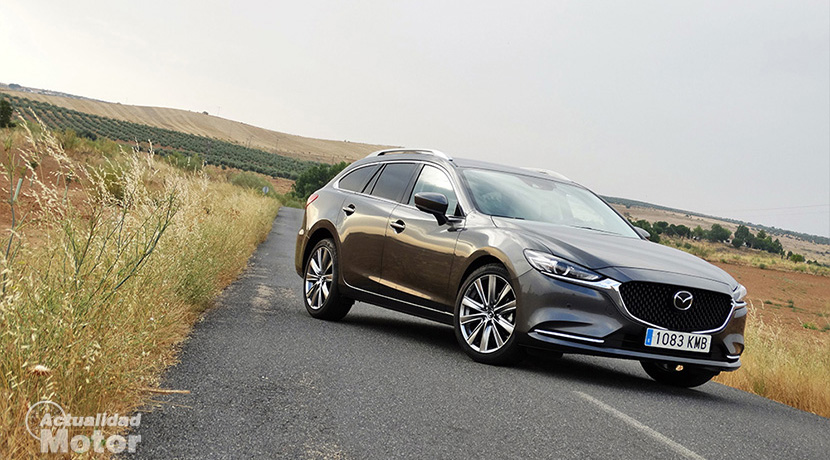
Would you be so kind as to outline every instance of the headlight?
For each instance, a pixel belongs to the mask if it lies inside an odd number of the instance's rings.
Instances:
[[[545,274],[553,277],[586,281],[595,281],[600,280],[602,276],[576,264],[570,262],[547,253],[526,249],[524,253],[527,260],[534,268]]]
[[[746,289],[743,285],[739,284],[738,284],[737,288],[733,291],[732,296],[733,299],[735,303],[742,303],[744,298],[747,294],[747,290]]]

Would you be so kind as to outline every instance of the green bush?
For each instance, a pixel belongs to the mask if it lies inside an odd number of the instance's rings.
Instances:
[[[253,189],[261,191],[264,187],[268,187],[269,189],[273,189],[273,185],[266,179],[260,175],[248,172],[240,172],[230,177],[229,182],[233,184],[241,187]]]
[[[320,164],[310,167],[300,174],[292,187],[292,195],[305,201],[310,195],[324,186],[335,176],[350,164],[346,162],[341,162],[333,165]]]
[[[8,100],[4,98],[0,100],[0,128],[4,128],[13,126],[11,118],[13,111],[12,107]]]
[[[705,233],[705,238],[713,242],[723,242],[729,239],[732,233],[727,229],[718,224],[713,224],[710,230]]]
[[[164,159],[168,164],[188,172],[194,172],[202,170],[204,161],[198,153],[191,155],[184,154],[178,151],[175,151],[168,153],[166,151],[162,154]]]

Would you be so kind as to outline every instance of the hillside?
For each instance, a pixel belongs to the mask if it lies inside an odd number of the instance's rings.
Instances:
[[[203,113],[169,108],[138,106],[112,103],[66,95],[42,94],[47,91],[36,90],[22,91],[10,89],[7,85],[0,84],[0,92],[15,96],[51,104],[84,113],[201,136],[218,139],[302,160],[330,163],[356,160],[385,146],[339,141],[316,139],[273,131]]]
[[[61,132],[61,141],[65,148],[73,149],[81,137],[97,142],[100,148],[102,143],[115,141],[127,147],[147,151],[152,147],[155,153],[177,163],[198,164],[204,162],[224,168],[229,167],[287,179],[295,179],[306,169],[318,163],[268,152],[262,150],[212,138],[80,112],[44,102],[27,99],[7,94],[3,97],[9,99],[18,112],[29,121],[34,121],[35,117],[48,128]]]

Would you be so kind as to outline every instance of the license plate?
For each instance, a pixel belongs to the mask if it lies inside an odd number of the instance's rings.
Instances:
[[[667,349],[706,353],[709,351],[711,344],[711,335],[693,334],[689,333],[661,330],[649,328],[646,333],[645,342],[645,346]]]

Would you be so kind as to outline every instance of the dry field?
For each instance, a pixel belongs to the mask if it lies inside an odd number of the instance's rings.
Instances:
[[[735,372],[721,374],[716,381],[830,418],[830,317],[830,277],[799,273],[766,270],[754,267],[716,263],[748,288],[749,314],[746,335],[746,349],[742,357],[743,367]]]
[[[748,289],[749,314],[746,335],[746,351],[742,357],[743,367],[736,372],[722,373],[715,381],[830,418],[830,341],[830,269],[791,262],[769,253],[745,248],[739,250],[725,244],[679,239],[668,239],[667,243],[676,247],[689,243],[692,247],[683,249],[707,260],[725,270]],[[633,218],[681,224],[693,228],[698,225],[709,229],[715,222],[735,232],[736,225],[727,222],[649,208],[616,206],[618,211]],[[810,243],[785,236],[780,238],[784,249],[803,254],[807,258],[830,264],[830,246]]]
[[[266,151],[300,159],[330,163],[336,163],[342,161],[354,161],[384,147],[377,145],[310,138],[273,131],[239,122],[197,112],[168,108],[137,106],[73,98],[39,94],[2,89],[2,91],[16,96],[49,103],[81,112],[203,136],[219,139],[243,145],[248,145]]]
[[[748,296],[756,313],[756,319],[768,323],[774,323],[781,326],[788,334],[801,334],[805,337],[811,337],[827,341],[830,347],[830,277],[820,276],[805,273],[785,272],[714,262],[718,266],[730,274],[747,288]]]

